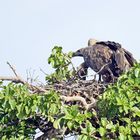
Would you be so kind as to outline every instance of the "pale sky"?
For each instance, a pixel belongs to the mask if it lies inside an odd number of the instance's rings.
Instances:
[[[51,73],[50,67],[47,63],[47,60],[54,45],[58,45],[63,47],[65,52],[71,51],[75,51],[80,48],[87,46],[87,42],[89,38],[94,38],[98,40],[108,40],[115,41],[121,43],[123,47],[132,52],[135,58],[139,60],[140,47],[139,43],[140,39],[140,0],[68,0],[4,0],[0,0],[0,65],[1,67],[0,71],[0,75],[8,76],[12,75],[11,71],[6,63],[8,60],[11,64],[15,65],[18,72],[25,77],[26,75],[26,70],[32,69],[36,71],[35,75],[39,75],[41,80],[45,77],[39,69],[41,68],[47,73]],[[79,64],[81,60],[77,59],[73,59]]]

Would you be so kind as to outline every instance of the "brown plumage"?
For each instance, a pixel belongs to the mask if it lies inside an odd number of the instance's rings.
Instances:
[[[129,52],[121,47],[122,46],[118,43],[113,42],[109,41],[103,42],[105,41],[99,41],[91,39],[88,41],[88,45],[90,46],[81,49],[75,52],[73,56],[81,56],[84,58],[84,62],[85,64],[81,64],[84,66],[85,65],[87,70],[87,68],[89,67],[99,74],[99,80],[101,80],[101,75],[103,79],[103,81],[108,82],[109,82],[115,78],[115,77],[119,77],[123,72],[127,71],[130,67],[134,65],[135,60],[130,52]],[[83,74],[87,74],[87,72],[86,70],[86,73],[81,73]],[[83,72],[84,68],[84,67],[82,69]],[[79,72],[80,74],[80,71]]]
[[[80,67],[79,65],[77,72],[79,79],[84,80],[86,80],[86,76],[88,72],[88,67],[84,61],[81,65],[80,63]]]
[[[75,52],[73,56],[82,56],[84,59],[84,61],[87,67],[89,67],[94,70],[94,71],[99,73],[99,75],[103,75],[109,72],[111,76],[112,75],[113,75],[110,69],[111,66],[110,66],[112,63],[111,58],[112,60],[113,52],[107,47],[102,46],[104,45],[95,44],[93,48],[93,46],[89,46],[85,48],[83,48]],[[101,80],[101,76],[100,79],[98,80]]]
[[[110,48],[114,53],[114,58],[116,65],[116,66],[121,72],[125,72],[125,71],[129,70],[130,67],[134,66],[134,64],[136,61],[131,53],[125,49],[121,47],[121,44],[111,41],[105,41],[107,42],[101,41],[100,42],[96,42],[96,44],[101,44],[105,46]]]

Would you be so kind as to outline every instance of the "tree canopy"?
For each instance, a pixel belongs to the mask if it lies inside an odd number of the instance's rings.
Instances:
[[[78,80],[77,72],[71,61],[72,54],[71,52],[67,54],[62,51],[62,47],[56,46],[52,50],[52,52],[47,62],[55,69],[53,73],[45,77],[46,81],[46,85],[33,84],[25,80],[18,74],[11,64],[8,63],[15,76],[14,77],[0,76],[0,139],[4,140],[27,139],[34,139],[36,133],[36,129],[40,129],[43,133],[38,139],[63,139],[69,135],[76,135],[78,140],[118,139],[121,140],[131,140],[140,138],[140,63],[135,64],[135,66],[121,76],[119,78],[116,83],[112,83],[108,84],[100,83],[95,79],[89,80]],[[5,83],[6,79],[10,82]]]

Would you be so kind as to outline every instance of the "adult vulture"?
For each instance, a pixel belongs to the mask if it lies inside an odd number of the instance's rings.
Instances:
[[[121,76],[119,75],[126,71],[131,67],[133,66],[136,61],[133,57],[132,54],[123,48],[121,46],[119,43],[116,43],[112,41],[99,41],[92,39],[91,38],[88,42],[88,47],[82,48],[77,51],[73,53],[73,57],[76,56],[80,56],[84,58],[84,63],[83,63],[80,65],[81,71],[79,70],[78,74],[84,76],[87,74],[87,68],[89,67],[99,74],[99,81],[101,81],[101,75],[104,82],[106,82],[114,81],[115,78]],[[83,80],[86,78],[82,78]]]

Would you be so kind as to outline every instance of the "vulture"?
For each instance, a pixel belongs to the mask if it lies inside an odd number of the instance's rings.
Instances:
[[[85,75],[87,75],[87,68],[89,68],[89,67],[99,74],[99,81],[101,81],[101,76],[104,82],[109,82],[113,81],[118,77],[124,72],[128,70],[129,68],[133,66],[136,61],[131,53],[123,48],[122,48],[120,44],[112,41],[98,41],[94,39],[89,39],[88,42],[88,47],[82,48],[73,53],[73,57],[78,56],[80,56],[84,58],[84,62],[80,65],[78,73],[79,77],[81,77],[81,79],[85,80]]]
[[[79,65],[77,72],[78,76],[81,80],[86,80],[86,78],[88,71],[88,67],[84,61],[81,65],[80,63],[80,67]]]

